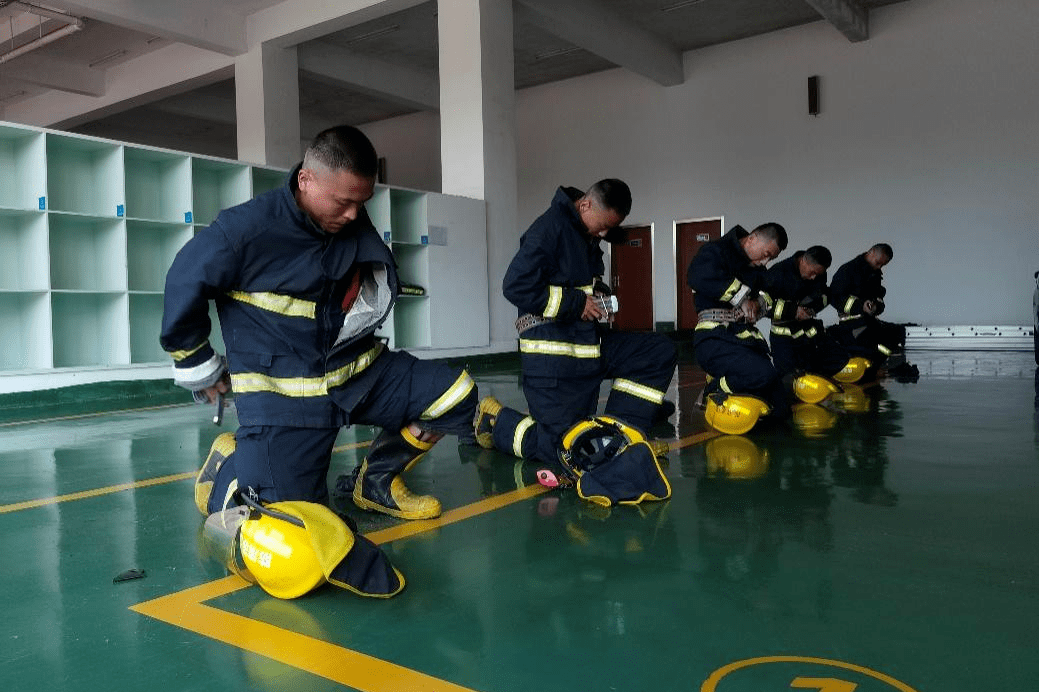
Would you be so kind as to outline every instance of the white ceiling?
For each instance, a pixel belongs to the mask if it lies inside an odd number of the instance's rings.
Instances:
[[[867,40],[869,11],[901,0],[514,0],[515,83],[519,89],[617,67],[629,68],[664,85],[681,83],[681,52],[826,19],[850,41]],[[182,43],[232,56],[244,52],[251,14],[316,6],[311,0],[51,0],[28,3],[0,0],[0,109],[32,103],[34,98],[63,93],[102,98],[109,87],[106,71],[172,44]],[[363,124],[424,109],[435,110],[438,62],[437,1],[391,0],[378,5],[403,9],[359,21],[325,22],[319,27],[300,31],[291,43],[299,48],[301,129],[304,139],[333,123]],[[103,137],[235,158],[235,102],[233,72],[223,71],[199,87],[197,80],[172,95],[169,88],[125,102],[125,107],[106,106],[95,118],[89,112],[71,122],[45,123]],[[382,66],[401,78],[364,81],[350,64]],[[3,56],[11,50],[28,51],[16,57]],[[41,39],[56,31],[70,35]],[[55,12],[67,14],[69,19],[51,18]],[[81,28],[65,28],[81,19]],[[39,48],[21,48],[36,41]]]

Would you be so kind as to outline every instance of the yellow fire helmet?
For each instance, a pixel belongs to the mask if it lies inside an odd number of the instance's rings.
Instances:
[[[762,415],[767,415],[770,411],[769,407],[763,400],[747,395],[727,395],[719,393],[708,396],[705,414],[707,423],[712,427],[721,432],[732,435],[741,435],[750,431]]]
[[[725,435],[709,440],[704,447],[707,460],[707,475],[712,476],[719,476],[737,479],[753,479],[761,477],[767,472],[769,465],[769,452],[759,447],[748,438],[737,435]]]
[[[793,385],[794,392],[798,399],[807,403],[816,404],[824,400],[832,394],[840,391],[839,387],[824,377],[812,374],[804,374],[794,380]]]
[[[355,536],[346,523],[326,506],[302,501],[280,502],[262,506],[254,501],[247,501],[253,513],[242,525],[238,535],[238,545],[242,561],[255,581],[269,594],[278,598],[291,599],[301,596],[327,581],[363,596],[390,597],[400,592],[404,586],[403,576],[392,566],[379,548],[362,536]]]
[[[858,382],[872,365],[871,361],[865,358],[859,357],[852,357],[845,365],[842,370],[834,375],[833,379],[841,383],[851,383]]]

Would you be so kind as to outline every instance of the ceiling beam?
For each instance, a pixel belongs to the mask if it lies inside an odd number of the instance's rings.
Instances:
[[[612,11],[595,0],[516,0],[515,4],[517,21],[529,22],[577,46],[645,77],[663,86],[675,86],[683,83],[685,78],[681,51],[658,36],[638,27],[627,18]]]
[[[245,16],[224,7],[225,3],[201,0],[48,0],[48,5],[68,11],[76,15],[155,35],[173,41],[231,56],[247,53]]]
[[[104,71],[50,58],[39,54],[31,54],[4,64],[2,71],[4,76],[24,82],[68,93],[97,97],[104,96],[106,80]]]
[[[804,0],[807,4],[814,8],[820,15],[838,29],[850,42],[858,42],[868,40],[869,36],[869,10],[860,4],[859,0]]]
[[[372,94],[407,107],[422,110],[439,110],[439,83],[437,75],[396,65],[359,53],[321,42],[312,42],[299,48],[299,71],[323,81],[341,84],[346,88]]]
[[[268,43],[284,49],[396,12],[422,4],[428,0],[337,0],[333,3],[326,0],[284,0],[277,4],[250,14],[247,20],[248,44]]]

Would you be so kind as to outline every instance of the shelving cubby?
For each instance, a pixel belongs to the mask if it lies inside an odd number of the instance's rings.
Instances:
[[[138,293],[130,292],[129,297],[129,322],[130,362],[137,364],[156,363],[166,361],[170,358],[161,347],[159,341],[163,311],[163,295],[159,293]]]
[[[251,171],[252,187],[252,197],[255,197],[265,192],[280,188],[285,182],[288,172],[280,169],[257,167],[252,167]]]
[[[0,351],[0,371],[43,370],[53,367],[52,356],[52,339],[49,295],[46,291],[26,292],[0,291],[0,322],[3,326],[4,338],[4,346]]]
[[[127,271],[128,289],[132,292],[160,292],[164,290],[165,277],[178,251],[192,236],[192,227],[185,224],[177,224],[130,220],[126,221]]]
[[[54,367],[108,367],[130,363],[129,344],[129,317],[126,293],[118,292],[55,292],[51,294]]]
[[[126,218],[181,223],[190,222],[191,212],[191,159],[188,155],[151,149],[143,149],[126,146],[124,159],[126,204],[125,213]]]
[[[236,162],[204,158],[192,158],[192,222],[197,225],[206,226],[212,223],[221,210],[244,202],[251,198],[252,183],[251,170],[248,165]]]
[[[57,291],[127,291],[126,226],[124,220],[51,213],[49,217],[49,237],[51,288]]]
[[[44,208],[47,191],[46,137],[42,132],[18,127],[0,126],[0,208],[27,210]]]
[[[49,210],[105,217],[123,216],[124,211],[124,177],[122,144],[83,137],[48,132],[46,136],[47,190],[46,205]]]
[[[49,265],[47,218],[46,213],[35,211],[20,211],[9,209],[0,209],[0,291],[36,291],[48,289]]]

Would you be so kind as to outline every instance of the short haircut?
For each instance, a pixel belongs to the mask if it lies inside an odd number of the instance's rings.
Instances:
[[[878,253],[885,257],[889,261],[893,259],[893,249],[889,244],[885,243],[876,243],[870,250]]]
[[[787,232],[783,226],[774,222],[767,222],[756,227],[751,233],[761,236],[776,243],[780,252],[784,251],[787,247],[788,243]]]
[[[603,207],[614,211],[623,217],[627,216],[631,210],[632,201],[630,189],[627,184],[618,179],[603,179],[593,185],[584,195],[594,200]]]
[[[832,257],[831,253],[826,247],[817,245],[808,248],[804,254],[811,262],[825,268],[829,268],[832,262]]]
[[[342,125],[326,129],[315,136],[304,156],[303,168],[312,169],[316,167],[335,171],[344,170],[366,178],[375,178],[378,170],[378,158],[373,145],[364,133],[355,127]]]

